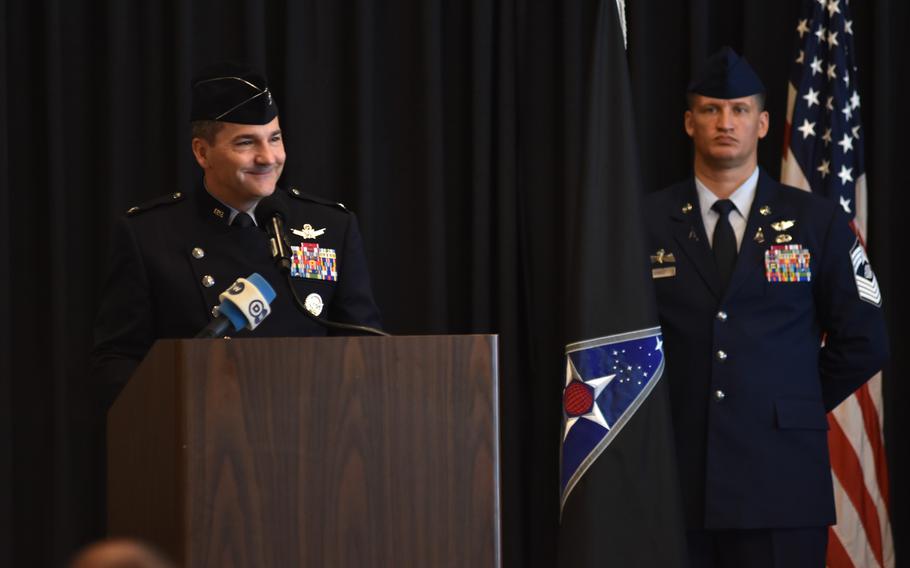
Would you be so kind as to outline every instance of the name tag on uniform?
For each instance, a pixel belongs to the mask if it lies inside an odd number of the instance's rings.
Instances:
[[[322,248],[316,243],[300,243],[300,246],[292,246],[291,271],[291,276],[301,278],[329,281],[337,281],[337,257],[334,249]]]
[[[669,267],[652,268],[652,279],[657,279],[661,278],[674,277],[676,274],[676,266],[667,266]]]
[[[765,252],[765,261],[766,275],[768,282],[811,282],[811,270],[810,265],[811,255],[809,250],[798,244],[788,244],[786,245],[772,245]]]

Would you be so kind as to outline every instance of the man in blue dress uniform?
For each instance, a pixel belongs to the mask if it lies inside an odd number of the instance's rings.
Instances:
[[[276,186],[286,159],[276,103],[262,75],[242,65],[224,63],[211,67],[192,80],[192,151],[204,175],[198,186],[188,191],[175,191],[131,209],[115,223],[110,274],[95,326],[95,345],[92,355],[93,376],[103,387],[109,404],[156,339],[192,337],[216,317],[220,294],[238,278],[259,272],[277,293],[269,314],[256,329],[230,335],[266,337],[327,335],[329,329],[297,308],[286,278],[273,261],[269,238],[256,214],[256,207],[267,197],[283,212],[291,253],[291,285],[313,314],[334,322],[380,327],[379,313],[372,294],[361,238],[355,216],[340,204],[309,195],[296,188],[282,189]]]
[[[877,282],[862,247],[850,229],[845,215],[832,203],[810,193],[779,184],[757,167],[757,144],[767,134],[769,115],[764,109],[764,86],[747,62],[727,47],[711,57],[689,86],[685,128],[694,144],[694,177],[648,196],[645,206],[651,265],[663,332],[691,565],[695,567],[824,567],[828,525],[836,522],[827,441],[827,413],[879,370],[887,356],[886,337]]]

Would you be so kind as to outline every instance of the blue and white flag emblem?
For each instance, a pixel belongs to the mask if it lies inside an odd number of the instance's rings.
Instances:
[[[597,458],[613,440],[660,379],[664,366],[662,339],[659,327],[570,344],[566,348],[566,375],[563,396],[563,425],[561,455],[561,510],[575,485]]]

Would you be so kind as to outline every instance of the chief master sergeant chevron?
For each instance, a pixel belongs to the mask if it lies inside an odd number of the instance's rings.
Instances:
[[[192,81],[192,151],[204,175],[198,186],[187,191],[174,191],[146,204],[131,208],[116,224],[113,232],[111,268],[95,326],[95,344],[92,356],[92,376],[103,385],[109,404],[156,339],[192,337],[213,319],[213,308],[219,304],[218,296],[236,279],[257,272],[278,292],[269,315],[253,332],[242,331],[236,336],[326,336],[327,329],[301,313],[296,306],[283,276],[273,262],[267,233],[256,225],[255,209],[263,198],[277,199],[286,215],[285,224],[294,255],[291,279],[299,297],[322,302],[325,320],[380,327],[379,313],[372,294],[356,217],[341,205],[296,190],[276,188],[286,158],[277,106],[263,76],[239,64],[221,63],[207,69]]]
[[[836,521],[827,442],[827,413],[880,369],[888,354],[878,286],[862,248],[838,207],[821,197],[777,183],[757,166],[757,144],[769,130],[762,83],[746,61],[727,48],[712,56],[689,86],[685,128],[694,143],[694,177],[648,196],[645,206],[652,272],[663,333],[691,567],[779,567],[823,568],[828,526]]]

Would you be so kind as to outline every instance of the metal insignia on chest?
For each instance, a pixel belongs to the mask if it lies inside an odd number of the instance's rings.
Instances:
[[[311,224],[304,224],[301,229],[292,229],[292,233],[304,239],[314,239],[324,234],[326,230],[325,228],[314,230]]]
[[[795,225],[795,220],[783,220],[771,223],[771,227],[776,231],[781,232],[791,228]]]

